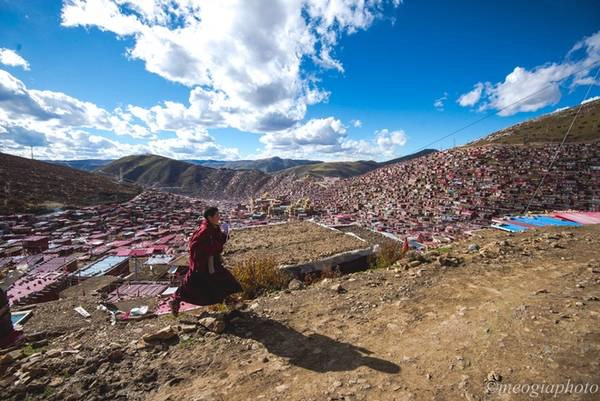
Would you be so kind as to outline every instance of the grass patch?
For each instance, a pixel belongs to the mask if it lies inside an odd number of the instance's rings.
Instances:
[[[243,290],[242,295],[245,299],[250,299],[267,292],[274,291],[286,288],[289,277],[281,271],[273,258],[265,257],[258,258],[256,257],[249,257],[233,268],[233,274],[241,285]]]
[[[35,347],[31,344],[27,344],[26,346],[22,348],[22,351],[21,351],[24,356],[30,356],[36,353],[41,352],[47,347],[41,347],[39,348]]]

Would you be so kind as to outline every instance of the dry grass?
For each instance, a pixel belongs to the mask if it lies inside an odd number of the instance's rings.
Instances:
[[[403,256],[401,243],[393,243],[385,242],[380,244],[380,252],[371,259],[370,268],[373,269],[386,268],[392,265],[397,261]]]
[[[275,259],[267,257],[249,257],[238,264],[233,268],[233,273],[243,288],[242,296],[247,299],[250,299],[267,292],[278,290],[285,288],[290,278],[279,269]]]

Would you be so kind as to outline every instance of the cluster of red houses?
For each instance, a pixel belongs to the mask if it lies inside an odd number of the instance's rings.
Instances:
[[[27,304],[41,302],[57,298],[59,292],[74,281],[105,274],[117,275],[123,277],[130,275],[144,277],[146,271],[156,271],[156,265],[160,263],[165,273],[169,270],[169,262],[179,260],[178,256],[187,254],[187,237],[196,227],[206,203],[197,199],[157,192],[145,192],[127,203],[61,211],[47,215],[37,216],[29,214],[6,216],[0,216],[0,285],[6,289],[11,304]]]
[[[474,147],[464,147],[436,153],[407,162],[386,166],[356,177],[336,181],[327,185],[320,181],[285,182],[272,190],[272,194],[290,199],[310,198],[325,224],[344,224],[356,222],[364,226],[404,236],[418,237],[420,242],[445,242],[479,227],[490,225],[494,217],[523,212],[531,200],[531,211],[572,209],[592,211],[600,209],[600,143],[575,143],[564,145],[550,172],[548,167],[557,150],[557,144],[530,146],[493,145]],[[543,182],[536,196],[532,197],[543,177]]]

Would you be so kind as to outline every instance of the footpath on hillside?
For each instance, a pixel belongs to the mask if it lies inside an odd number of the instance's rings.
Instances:
[[[106,399],[161,400],[447,400],[524,400],[529,399],[598,400],[600,393],[600,225],[569,229],[545,228],[516,235],[486,229],[465,241],[426,255],[411,254],[392,267],[325,279],[308,286],[300,285],[249,301],[239,312],[199,311],[182,314],[178,320],[170,316],[113,325],[102,319],[73,319],[72,307],[96,304],[92,290],[88,300],[66,298],[38,306],[30,325],[46,332],[25,348],[0,355],[0,391],[3,399],[96,400]]]

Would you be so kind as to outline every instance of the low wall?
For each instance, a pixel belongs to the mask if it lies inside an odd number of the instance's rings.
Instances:
[[[377,253],[379,249],[378,245],[366,248],[339,253],[319,260],[291,265],[282,265],[278,268],[296,277],[300,277],[308,273],[328,271],[336,268],[343,273],[348,273],[368,269],[369,258]]]

